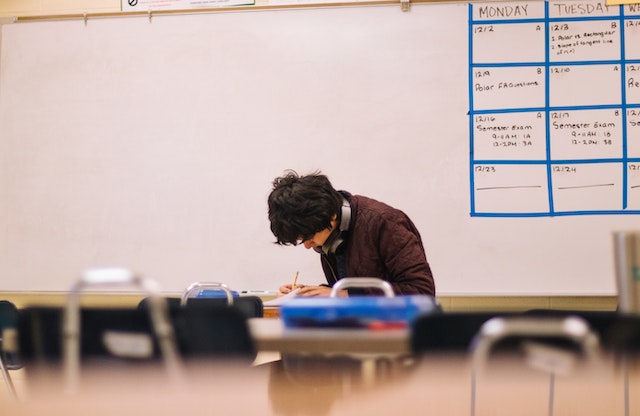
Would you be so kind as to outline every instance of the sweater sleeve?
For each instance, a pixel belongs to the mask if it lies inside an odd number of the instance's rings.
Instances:
[[[385,278],[391,285],[397,295],[424,294],[435,296],[435,286],[433,276],[424,249],[419,232],[409,218],[403,214],[398,215],[385,215],[380,224],[378,236],[378,247],[380,257],[385,269]]]

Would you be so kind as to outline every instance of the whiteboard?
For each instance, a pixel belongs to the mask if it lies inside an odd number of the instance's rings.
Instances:
[[[468,10],[465,4],[415,4],[405,13],[397,5],[265,10],[117,18],[16,23],[3,25],[0,77],[0,291],[66,291],[87,267],[124,266],[159,282],[163,291],[180,292],[194,281],[222,281],[237,290],[274,290],[300,272],[299,283],[316,284],[324,282],[317,254],[302,247],[277,247],[269,230],[266,201],[273,178],[292,168],[304,174],[318,169],[329,176],[335,187],[378,199],[406,211],[421,232],[439,295],[610,295],[615,293],[611,231],[638,226],[635,216],[592,216],[529,218],[487,218],[470,216],[467,24]]]
[[[637,5],[609,6],[599,0],[580,0],[571,2],[553,1],[498,3],[482,3],[470,5],[470,100],[473,182],[472,215],[493,216],[508,216],[640,214],[640,85],[638,81],[640,54],[640,9]]]

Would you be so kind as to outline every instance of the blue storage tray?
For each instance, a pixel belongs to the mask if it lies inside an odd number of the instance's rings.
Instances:
[[[220,289],[205,289],[197,293],[196,298],[226,298],[227,296],[226,292],[224,290]],[[231,291],[233,297],[239,297],[239,293],[236,291]]]
[[[280,308],[280,315],[285,327],[341,327],[384,328],[407,327],[418,315],[441,312],[441,309],[434,297],[426,295],[407,295],[405,296],[386,297],[374,296],[342,297],[299,297],[286,301]]]

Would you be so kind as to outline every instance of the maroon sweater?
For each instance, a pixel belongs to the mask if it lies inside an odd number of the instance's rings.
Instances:
[[[401,211],[383,203],[367,197],[344,193],[351,206],[351,219],[347,237],[341,249],[346,257],[346,276],[339,276],[335,255],[321,254],[322,267],[330,287],[341,277],[378,277],[390,283],[396,295],[420,294],[435,295],[435,285],[431,270],[427,260],[419,232],[407,215]],[[375,291],[365,290],[367,294]]]

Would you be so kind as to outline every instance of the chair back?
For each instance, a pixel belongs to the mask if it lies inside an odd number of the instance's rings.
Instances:
[[[577,316],[558,317],[548,316],[532,316],[522,315],[507,317],[494,317],[484,323],[472,341],[471,346],[474,369],[478,371],[482,371],[492,356],[512,356],[520,357],[532,366],[549,373],[568,372],[573,366],[574,362],[580,361],[591,364],[598,361],[601,356],[599,337],[590,327],[587,321]]]
[[[609,353],[619,356],[636,357],[640,356],[640,315],[634,314],[620,313],[616,311],[595,311],[573,310],[556,310],[534,309],[526,312],[526,315],[535,316],[565,317],[572,316],[577,316],[585,320],[600,339],[601,347],[605,353]]]
[[[410,340],[412,352],[417,355],[432,353],[466,354],[469,350],[473,339],[485,322],[497,316],[509,316],[514,314],[487,312],[445,312],[438,314],[428,314],[418,317],[414,322],[411,328]]]
[[[241,296],[234,298],[233,304],[229,305],[226,298],[207,298],[191,297],[184,301],[180,298],[176,297],[164,297],[170,308],[180,307],[183,303],[187,305],[200,304],[223,307],[228,307],[240,311],[245,318],[262,318],[264,315],[264,308],[262,298],[255,296]],[[145,297],[139,302],[138,307],[144,310],[148,310],[149,298]]]
[[[24,365],[17,350],[17,335],[18,317],[19,313],[18,309],[12,302],[5,300],[0,300],[0,358],[8,370],[18,370]]]
[[[10,395],[17,400],[17,394],[12,380],[8,370],[17,370],[22,367],[22,362],[18,353],[17,342],[17,332],[18,310],[12,302],[4,300],[0,300],[0,372],[4,380]]]
[[[82,308],[80,312],[80,354],[82,364],[113,362],[117,360],[123,360],[130,364],[156,362],[162,362],[159,336],[155,333],[149,314],[142,308]],[[241,312],[235,309],[217,305],[203,304],[192,304],[184,307],[176,306],[169,307],[169,318],[175,334],[178,354],[181,360],[236,357],[254,358],[255,349],[245,317]],[[62,364],[63,351],[65,347],[63,329],[64,309],[57,307],[28,307],[20,312],[19,335],[20,351],[26,363]]]

